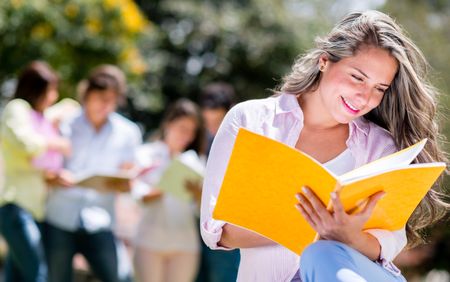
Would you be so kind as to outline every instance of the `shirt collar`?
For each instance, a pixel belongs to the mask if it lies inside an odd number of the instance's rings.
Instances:
[[[275,116],[277,116],[288,113],[292,113],[295,117],[302,121],[303,121],[303,113],[298,103],[297,97],[293,94],[282,93],[272,96],[276,99],[275,104]]]
[[[85,110],[83,109],[80,116],[82,124],[87,127],[91,129],[95,132],[99,133],[111,128],[112,124],[112,119],[114,114],[115,114],[114,112],[108,115],[106,122],[100,129],[101,130],[97,132],[94,128],[91,122],[87,118]]]
[[[275,105],[275,114],[276,116],[287,113],[291,113],[295,116],[302,121],[303,119],[303,113],[298,103],[297,97],[293,94],[284,93],[280,93],[273,96],[276,100]],[[369,131],[369,122],[363,117],[359,117],[350,122],[349,131],[350,129],[349,136],[352,136],[356,130],[362,133],[367,136]]]

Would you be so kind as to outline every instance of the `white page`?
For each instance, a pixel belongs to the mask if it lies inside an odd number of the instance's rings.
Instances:
[[[411,164],[411,163],[423,149],[428,139],[424,139],[419,142],[405,149],[398,152],[379,159],[347,173],[339,177],[338,178],[340,183],[346,183],[372,175],[402,167],[406,167]]]
[[[179,161],[199,174],[199,175],[204,176],[205,164],[197,154],[194,150],[189,150],[179,155],[178,158]]]

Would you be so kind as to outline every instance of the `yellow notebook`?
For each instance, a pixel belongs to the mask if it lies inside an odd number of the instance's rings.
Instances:
[[[353,210],[372,194],[382,190],[386,192],[385,196],[379,201],[371,217],[365,226],[365,229],[377,228],[395,230],[402,228],[421,200],[445,168],[445,163],[410,164],[425,146],[426,139],[406,149],[385,157],[338,177],[305,153],[279,142],[241,128],[237,136],[213,215],[214,218],[254,231],[284,246],[297,254],[301,254],[304,248],[315,240],[316,233],[297,210],[295,194],[300,192],[302,186],[309,186],[323,202],[330,207],[330,193],[336,189],[340,190],[341,199],[346,210]]]

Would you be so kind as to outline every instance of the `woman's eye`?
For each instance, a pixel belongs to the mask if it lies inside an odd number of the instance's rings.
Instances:
[[[376,90],[381,93],[385,93],[386,90],[385,89],[377,88]]]
[[[355,75],[350,75],[356,80],[361,82],[364,80],[360,77]]]

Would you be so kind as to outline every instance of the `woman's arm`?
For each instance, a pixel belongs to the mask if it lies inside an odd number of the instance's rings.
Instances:
[[[207,246],[213,249],[221,249],[244,248],[256,247],[265,245],[274,244],[274,242],[248,230],[232,225],[222,221],[213,219],[212,214],[216,204],[217,199],[232,150],[236,136],[240,127],[246,127],[246,120],[244,117],[245,111],[249,109],[239,103],[229,111],[225,117],[214,139],[211,149],[207,164],[203,186],[202,193],[200,226],[202,237]]]
[[[218,246],[224,247],[228,249],[241,248],[249,248],[258,247],[277,244],[271,240],[264,237],[258,234],[236,226],[229,224],[225,224],[222,228],[222,235],[220,241],[218,242]]]
[[[31,112],[32,110],[31,106],[23,100],[19,99],[14,99],[5,106],[1,119],[1,134],[3,139],[20,147],[25,152],[32,157],[37,156],[43,153],[47,150],[47,142],[44,136],[36,132],[32,124]]]

